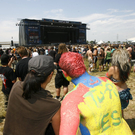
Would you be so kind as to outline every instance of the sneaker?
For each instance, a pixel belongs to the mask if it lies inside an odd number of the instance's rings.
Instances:
[[[88,73],[91,73],[89,70]]]
[[[91,69],[91,72],[94,72],[95,70],[96,69]]]
[[[60,96],[59,98],[55,97],[54,99],[58,100],[59,102],[60,100]]]

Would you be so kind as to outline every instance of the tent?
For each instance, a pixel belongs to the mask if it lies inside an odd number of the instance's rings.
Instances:
[[[101,44],[104,43],[101,39],[98,43],[97,41],[97,44]]]
[[[135,42],[135,37],[133,38],[129,38],[128,41]]]

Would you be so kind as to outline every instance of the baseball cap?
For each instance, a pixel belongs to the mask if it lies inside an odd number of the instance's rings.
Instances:
[[[40,56],[36,56],[30,59],[28,63],[28,70],[30,71],[34,70],[34,71],[42,76],[43,74],[45,76],[50,74],[54,69],[55,68],[53,58],[50,56],[42,55],[38,55]]]
[[[97,48],[97,46],[92,47],[95,48]]]
[[[3,65],[7,65],[9,61],[10,58],[9,55],[5,54],[4,53],[1,57],[1,64]]]

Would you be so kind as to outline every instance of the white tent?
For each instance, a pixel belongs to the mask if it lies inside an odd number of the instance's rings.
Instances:
[[[135,42],[135,37],[133,38],[129,38],[128,41]]]
[[[104,43],[101,39],[98,43],[97,41],[97,44],[101,44]]]

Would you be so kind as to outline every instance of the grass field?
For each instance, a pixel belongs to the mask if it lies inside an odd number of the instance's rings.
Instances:
[[[133,133],[133,135],[135,135],[135,73],[131,72],[131,74],[130,74],[128,82],[127,81],[128,87],[132,90],[130,90],[133,97],[133,100],[130,101],[129,105],[124,111],[124,115],[125,119],[129,125]],[[5,102],[5,98],[2,92],[1,91],[1,90],[0,91],[0,135],[2,135],[3,127],[5,118],[4,120],[4,118],[6,114],[4,103]],[[53,77],[50,83],[48,84],[47,89],[51,91],[52,95],[55,96],[55,87],[54,82],[55,72],[53,76]],[[102,72],[92,72],[91,75],[96,76],[105,76],[105,73],[108,71],[104,71]],[[73,85],[71,82],[69,86],[69,91],[73,89]],[[86,67],[88,67],[88,63],[86,60],[85,63]],[[2,85],[1,79],[0,82],[0,89],[2,88],[2,87],[1,83]],[[62,93],[61,91],[61,95],[62,97]]]

